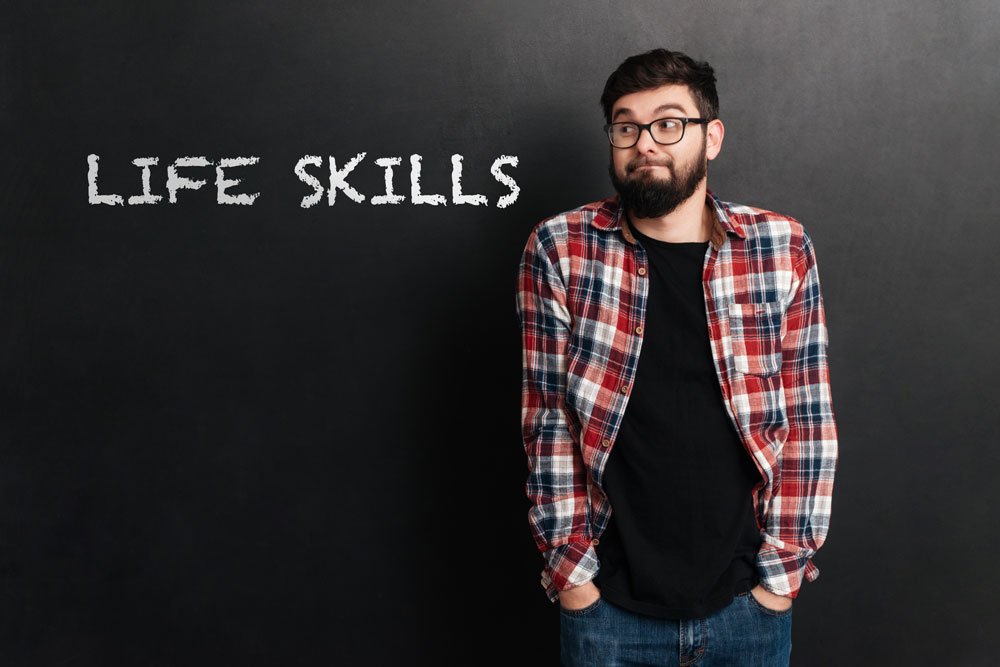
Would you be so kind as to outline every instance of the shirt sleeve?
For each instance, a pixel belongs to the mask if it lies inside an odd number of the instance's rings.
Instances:
[[[517,309],[522,339],[522,383],[521,406],[522,439],[529,471],[526,484],[526,492],[531,504],[528,515],[531,532],[544,561],[541,584],[551,602],[558,601],[558,591],[584,584],[595,576],[599,567],[596,551],[591,543],[590,508],[586,470],[579,446],[579,430],[566,407],[567,346],[572,332],[572,319],[567,303],[567,293],[559,267],[558,255],[550,235],[537,226],[524,248],[517,279]]]
[[[815,254],[811,240],[803,229],[801,249],[796,260],[792,299],[786,311],[782,348],[781,374],[789,427],[787,439],[781,450],[777,476],[765,523],[762,543],[756,558],[762,586],[774,594],[796,598],[803,580],[814,581],[820,573],[812,558],[824,542],[829,528],[834,477],[838,453],[838,442],[830,389],[828,363],[828,335]]]

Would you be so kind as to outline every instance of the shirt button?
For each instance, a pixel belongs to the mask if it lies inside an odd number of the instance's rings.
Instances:
[[[595,538],[595,539],[592,540],[592,545],[596,546],[599,545],[600,541],[600,540]]]
[[[644,275],[646,274],[646,270],[644,267],[640,267],[637,271],[638,275]]]
[[[635,333],[639,335],[641,335],[643,332],[643,327],[641,326],[637,326],[635,329]]]
[[[623,393],[627,393],[629,389],[629,385],[625,384],[624,383],[621,387],[621,392]]]
[[[610,439],[606,438],[602,440],[601,445],[603,447],[609,447],[611,443],[610,444]]]

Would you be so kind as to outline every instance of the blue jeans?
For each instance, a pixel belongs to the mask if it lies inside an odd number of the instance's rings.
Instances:
[[[560,609],[560,654],[562,667],[688,666],[711,667],[786,667],[790,660],[792,609],[778,611],[763,607],[749,591],[735,597],[728,606],[700,619],[678,620],[656,618],[631,612],[601,597],[589,606],[576,610]]]

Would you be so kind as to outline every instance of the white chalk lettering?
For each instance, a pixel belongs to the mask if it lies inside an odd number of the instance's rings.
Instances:
[[[99,155],[94,154],[88,154],[88,200],[90,204],[120,205],[124,205],[123,197],[117,194],[105,195],[98,194],[98,188],[97,184]]]
[[[396,156],[378,157],[373,163],[383,170],[385,188],[383,193],[368,197],[350,184],[348,179],[368,154],[362,150],[338,168],[337,158],[328,155],[329,180],[325,183],[309,168],[323,168],[323,158],[317,155],[303,155],[296,163],[293,171],[297,178],[313,191],[300,199],[299,206],[307,209],[317,205],[326,193],[328,206],[336,204],[338,190],[358,205],[367,199],[373,205],[397,205],[406,201],[407,196],[394,191],[394,168],[400,166],[403,158]],[[216,204],[250,206],[260,197],[261,192],[237,194],[231,191],[242,183],[240,179],[228,177],[226,170],[256,165],[262,159],[256,156],[225,157],[214,161],[204,156],[176,157],[166,169],[167,200],[172,204],[177,203],[179,190],[198,190],[207,184],[207,180],[184,176],[179,169],[215,166]],[[410,200],[414,205],[446,206],[450,203],[478,206],[490,205],[485,194],[464,194],[462,182],[464,156],[458,153],[450,155],[452,184],[451,200],[443,194],[424,193],[421,183],[423,156],[414,152],[409,156]],[[101,194],[98,187],[100,155],[88,154],[88,202],[93,205],[125,205],[147,205],[160,203],[165,197],[152,192],[152,168],[161,164],[158,156],[135,157],[130,163],[141,169],[141,193],[125,197],[119,194]],[[509,192],[498,198],[495,205],[504,209],[517,201],[520,189],[512,175],[503,171],[504,166],[518,167],[518,156],[501,155],[492,162],[490,172],[495,180],[508,188]]]
[[[510,176],[501,171],[501,167],[505,164],[509,164],[513,167],[518,167],[518,159],[516,156],[502,155],[493,162],[490,170],[495,179],[499,182],[507,186],[512,192],[499,198],[496,204],[497,208],[505,208],[514,203],[517,199],[520,189],[515,180]]]
[[[305,165],[322,166],[322,157],[313,155],[306,155],[299,160],[294,168],[294,172],[300,180],[314,189],[313,194],[303,197],[300,203],[301,208],[310,208],[319,201],[322,197],[324,189],[320,181],[315,177],[305,171]]]
[[[406,196],[394,194],[392,181],[393,177],[393,171],[392,167],[401,164],[401,158],[397,157],[381,157],[374,162],[385,169],[385,194],[372,197],[370,202],[374,205],[387,204],[397,204],[402,202]]]
[[[170,203],[177,203],[177,191],[181,189],[197,190],[206,184],[206,180],[194,180],[179,176],[176,170],[181,167],[203,167],[212,165],[212,162],[203,157],[182,157],[176,159],[168,168],[168,176],[166,185],[168,190],[169,198]]]
[[[226,179],[224,175],[224,169],[240,166],[248,166],[259,162],[259,157],[251,157],[247,158],[243,157],[229,158],[222,158],[216,169],[217,203],[221,204],[252,205],[260,193],[249,194],[230,195],[225,192],[229,187],[237,185],[242,181],[238,179],[234,180]]]
[[[128,198],[128,205],[155,204],[162,200],[162,196],[151,194],[151,175],[150,166],[157,165],[159,161],[158,157],[145,157],[132,160],[132,164],[142,169],[141,177],[142,189],[142,195],[134,195]]]
[[[359,153],[346,164],[343,169],[337,170],[335,157],[331,156],[329,158],[330,179],[328,199],[328,205],[332,206],[335,202],[336,192],[337,189],[342,189],[347,196],[358,204],[365,200],[365,195],[360,193],[346,182],[346,177],[366,156],[365,152]],[[387,179],[392,177],[387,175]]]
[[[452,166],[452,200],[454,204],[488,205],[488,201],[486,197],[480,194],[468,195],[463,195],[461,181],[463,156],[459,154],[454,154],[451,156]]]
[[[422,156],[413,153],[410,157],[411,167],[410,178],[411,176],[411,201],[415,204],[446,205],[447,201],[445,197],[439,194],[425,195],[421,193],[420,177],[421,173],[421,164]]]

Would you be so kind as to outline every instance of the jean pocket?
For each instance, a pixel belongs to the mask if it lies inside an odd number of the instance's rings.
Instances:
[[[769,616],[778,617],[782,617],[791,615],[794,603],[786,609],[780,610],[772,609],[764,606],[749,590],[744,597],[750,606],[760,612]]]
[[[560,612],[568,616],[575,617],[587,616],[595,612],[603,603],[603,595],[585,607],[577,609],[568,609],[564,607],[559,602]]]
[[[742,373],[753,375],[771,375],[781,370],[782,356],[781,340],[783,321],[783,310],[780,302],[763,302],[761,303],[729,303],[728,308],[728,317],[734,369]]]

